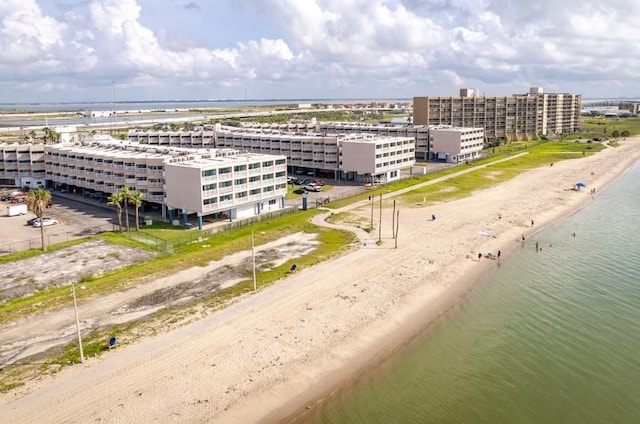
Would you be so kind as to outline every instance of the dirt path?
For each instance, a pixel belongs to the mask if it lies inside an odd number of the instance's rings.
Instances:
[[[87,301],[78,305],[82,333],[86,334],[92,329],[112,324],[125,323],[152,313],[164,307],[175,305],[201,295],[208,294],[246,279],[252,273],[251,251],[241,251],[202,267],[193,267],[162,278],[149,281],[122,292],[114,293]],[[75,317],[70,298],[70,307],[45,313],[9,324],[0,329],[0,364],[8,365],[68,342],[76,338]],[[97,272],[95,260],[85,259],[78,262],[79,268],[72,273],[68,264],[69,257],[77,258],[81,254],[83,258],[112,257],[115,252],[120,258],[132,252],[122,252],[123,247],[104,244],[88,243],[76,247],[59,251],[55,255],[47,256],[46,269],[66,269],[66,273],[48,273],[38,269],[38,287],[42,288],[52,284],[59,285],[61,281],[86,269],[92,269]],[[318,244],[313,235],[299,233],[256,247],[256,267],[260,270],[265,270],[304,255],[313,250]],[[10,266],[14,268],[18,265],[26,274],[32,266],[27,263],[18,262]],[[103,267],[105,262],[99,262]]]

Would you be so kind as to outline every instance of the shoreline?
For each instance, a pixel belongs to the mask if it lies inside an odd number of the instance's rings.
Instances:
[[[401,334],[396,334],[388,341],[383,341],[381,337],[362,351],[351,356],[357,356],[360,363],[357,367],[347,364],[322,377],[324,381],[282,404],[282,400],[288,398],[286,390],[274,399],[267,399],[264,406],[280,405],[261,417],[239,413],[226,422],[232,423],[237,420],[252,419],[265,424],[285,424],[301,418],[316,405],[326,401],[336,392],[343,389],[392,357],[406,349],[417,339],[430,331],[440,320],[457,307],[462,300],[481,283],[489,280],[493,272],[499,272],[499,261],[487,262],[492,260],[483,257],[484,264],[481,270],[475,270],[460,277],[450,289],[440,294],[434,299],[417,301],[421,307],[432,306],[432,310],[399,311],[405,321],[387,332],[383,330],[381,332],[391,335],[393,331],[402,328]],[[525,242],[549,227],[578,212],[603,192],[606,188],[640,160],[640,154],[636,153],[633,158],[622,161],[607,173],[595,178],[591,185],[597,184],[600,188],[596,193],[583,198],[573,204],[542,219],[536,219],[535,229],[526,235]],[[514,250],[523,247],[516,236],[513,242],[504,239],[496,247],[502,252],[501,260],[506,260]],[[249,404],[256,406],[256,398],[246,404],[246,408],[250,408]],[[640,137],[635,137],[635,141],[640,142]],[[597,157],[599,153],[589,158]]]
[[[588,157],[560,161],[552,167],[536,168],[503,183],[455,201],[426,207],[401,207],[398,249],[394,249],[390,226],[390,211],[385,209],[382,246],[376,247],[377,234],[371,234],[371,242],[344,256],[299,272],[283,281],[188,326],[122,348],[39,381],[11,396],[0,395],[0,415],[12,422],[84,422],[96,420],[130,422],[162,421],[285,422],[345,384],[409,343],[451,309],[498,263],[488,259],[476,260],[476,253],[502,251],[502,261],[507,260],[512,249],[521,248],[520,235],[525,234],[527,247],[539,230],[579,210],[592,198],[589,193],[563,190],[582,178],[600,192],[640,158],[640,136]],[[370,208],[361,207],[352,212],[368,217]],[[439,220],[429,221],[433,212]],[[535,218],[535,228],[528,225]]]

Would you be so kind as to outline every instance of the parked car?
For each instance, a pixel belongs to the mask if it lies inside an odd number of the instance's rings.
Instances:
[[[28,220],[27,219],[27,224],[30,225],[34,225],[35,222],[39,221],[39,218],[37,217],[33,217],[35,218],[32,218]],[[48,219],[50,218],[46,218],[44,219]]]
[[[32,225],[35,227],[39,227],[42,226],[44,227],[58,224],[58,221],[54,219],[50,218],[43,218],[41,222],[38,218]]]
[[[304,188],[299,188],[295,190],[294,189],[293,193],[298,194],[303,194],[307,192]]]
[[[315,185],[322,186],[326,185],[324,184],[326,183],[322,180],[314,180]]]
[[[303,188],[308,191],[314,192],[318,192],[322,191],[322,187],[315,185],[305,185]]]

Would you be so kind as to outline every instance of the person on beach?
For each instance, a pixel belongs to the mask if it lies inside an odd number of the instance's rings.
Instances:
[[[501,255],[501,251],[499,250],[498,249],[497,255],[498,261],[500,259]]]
[[[435,220],[436,218],[436,217],[433,213],[432,215],[432,220]]]
[[[478,261],[480,261],[482,257],[482,253],[478,253]]]
[[[535,244],[536,252],[540,251],[539,250],[539,243],[537,240]]]
[[[521,237],[521,238],[523,242],[525,241],[525,237],[523,233]]]
[[[531,223],[532,228],[534,225],[534,221],[532,218]]]

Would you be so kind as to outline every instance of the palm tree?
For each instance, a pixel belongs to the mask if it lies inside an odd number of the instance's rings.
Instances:
[[[143,199],[145,194],[139,191],[132,191],[130,194],[129,200],[131,204],[135,206],[135,217],[136,231],[139,231],[139,209],[142,204]]]
[[[29,208],[37,217],[40,221],[41,241],[42,247],[42,251],[45,252],[46,251],[46,247],[44,235],[44,228],[43,217],[45,213],[50,200],[51,200],[51,194],[48,190],[41,188],[29,190],[28,197],[28,204]]]
[[[121,192],[113,192],[107,199],[108,203],[107,204],[115,207],[118,219],[119,231],[122,232],[122,208],[121,203],[123,199]]]
[[[124,202],[124,207],[125,219],[127,233],[129,231],[130,227],[129,223],[129,219],[128,208],[132,193],[127,186],[126,188],[126,186],[121,189],[120,193],[122,197],[122,201]]]

